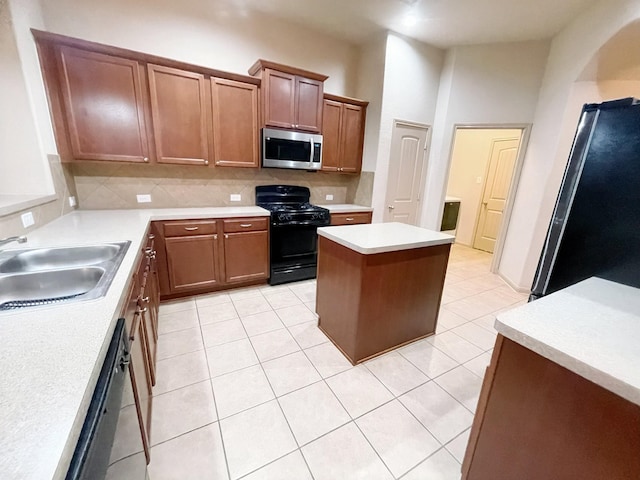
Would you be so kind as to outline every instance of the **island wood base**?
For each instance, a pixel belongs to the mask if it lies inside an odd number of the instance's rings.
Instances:
[[[498,334],[491,362],[486,373],[463,464],[463,480],[538,480],[542,479],[627,480],[640,479],[640,407],[520,345]]]
[[[316,310],[319,316],[319,327],[354,365],[367,359],[434,333],[438,316],[450,248],[448,244],[376,254],[361,254],[324,237],[319,236]]]

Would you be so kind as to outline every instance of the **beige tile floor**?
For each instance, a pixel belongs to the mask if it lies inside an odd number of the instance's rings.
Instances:
[[[526,296],[515,292],[489,271],[490,255],[470,248],[453,245],[436,335],[353,367],[315,326],[315,280],[279,286],[262,286],[194,297],[162,304],[160,316],[157,375],[154,397],[150,480],[181,479],[275,479],[279,480],[330,479],[458,479],[482,380],[497,335],[492,326],[496,313],[526,302]]]

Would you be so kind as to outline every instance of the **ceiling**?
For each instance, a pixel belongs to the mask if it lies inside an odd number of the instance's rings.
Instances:
[[[444,48],[457,45],[520,41],[551,38],[582,11],[597,0],[265,0],[223,0],[235,9],[265,13],[289,20],[355,43],[362,43],[377,32],[391,30],[432,45]]]

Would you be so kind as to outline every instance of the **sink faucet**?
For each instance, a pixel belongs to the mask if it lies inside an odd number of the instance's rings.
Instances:
[[[24,243],[28,240],[26,236],[11,236],[13,237],[8,237],[4,239],[0,239],[0,246],[2,246],[6,244],[11,242],[16,241],[19,243]]]

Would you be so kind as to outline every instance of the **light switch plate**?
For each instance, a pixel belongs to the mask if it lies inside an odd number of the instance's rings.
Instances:
[[[327,194],[325,197],[326,200],[333,200],[333,195],[331,194]]]
[[[32,212],[28,212],[21,215],[21,217],[22,223],[24,228],[27,228],[33,225],[34,225],[35,221]]]
[[[138,194],[137,197],[137,202],[140,203],[151,203],[151,195],[149,194]]]
[[[241,194],[230,194],[230,201],[235,202],[237,202],[241,201]]]
[[[72,196],[68,197],[69,206],[71,207],[75,207],[76,205],[76,200],[75,196]]]

